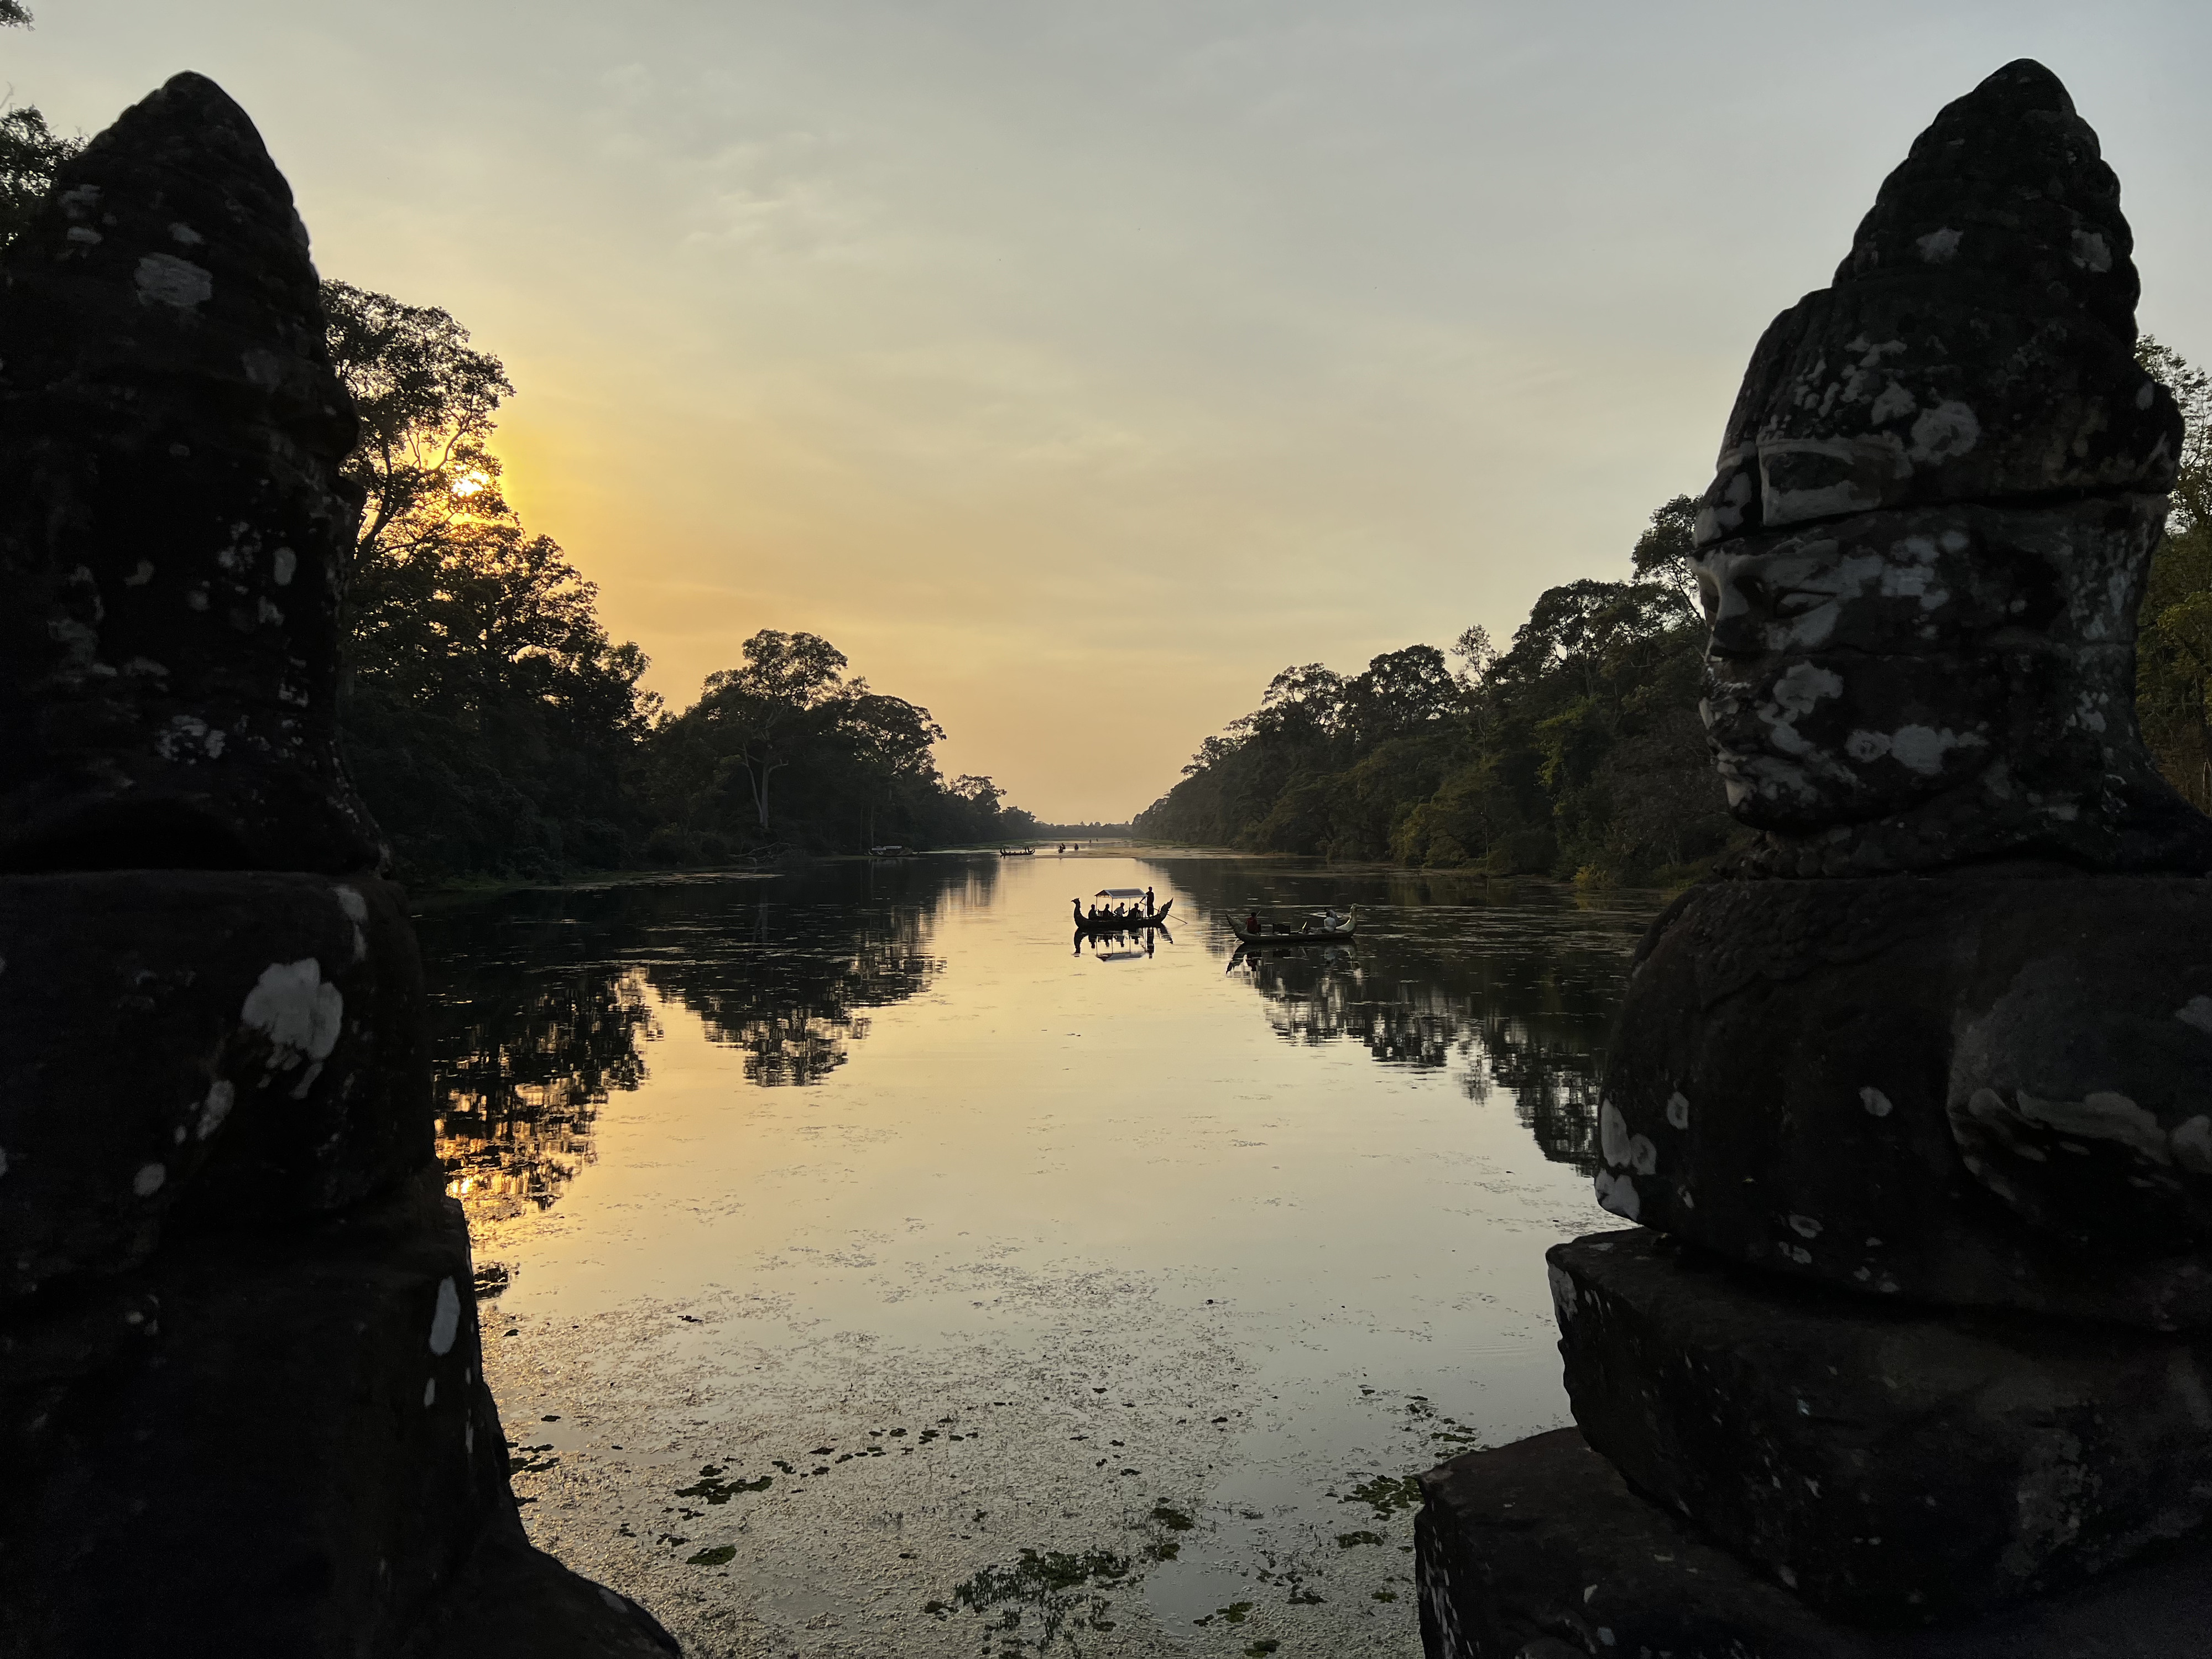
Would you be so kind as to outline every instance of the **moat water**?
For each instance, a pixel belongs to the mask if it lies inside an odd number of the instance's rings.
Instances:
[[[536,1541],[652,1607],[696,1656],[1417,1655],[1409,1476],[1451,1454],[1566,1421],[1541,1253],[1556,1240],[1616,1224],[1590,1199],[1596,1062],[1633,945],[1661,896],[1264,860],[1104,850],[1066,857],[935,856],[766,877],[680,878],[434,904],[419,918],[435,1007],[444,1151],[472,1222],[488,1360]],[[1327,904],[1358,907],[1353,947],[1239,957],[1225,917],[1254,909],[1293,924]],[[1146,884],[1175,909],[1154,942],[1072,939],[1068,899]]]

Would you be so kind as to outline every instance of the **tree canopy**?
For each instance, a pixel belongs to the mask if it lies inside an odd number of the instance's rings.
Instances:
[[[660,722],[647,745],[650,805],[660,825],[653,841],[659,857],[712,856],[716,848],[790,834],[818,844],[846,847],[1005,838],[1031,833],[1030,815],[1002,806],[1004,793],[988,777],[963,776],[946,784],[933,764],[933,746],[945,735],[925,708],[872,690],[864,678],[846,678],[847,659],[826,641],[811,634],[763,629],[744,643],[740,666],[711,674],[696,704]]]

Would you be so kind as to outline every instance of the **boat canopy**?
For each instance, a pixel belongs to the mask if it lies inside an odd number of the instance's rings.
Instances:
[[[1121,888],[1101,890],[1093,896],[1109,898],[1125,899],[1143,897],[1146,889]]]

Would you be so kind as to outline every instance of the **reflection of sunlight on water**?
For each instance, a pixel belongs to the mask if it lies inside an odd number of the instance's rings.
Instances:
[[[1647,902],[1601,911],[1468,883],[1229,859],[1087,860],[1085,888],[1151,883],[1177,900],[1176,935],[1069,948],[1066,872],[1043,856],[1008,868],[927,859],[769,881],[668,883],[517,896],[428,917],[447,1152],[499,1300],[487,1316],[487,1368],[513,1434],[536,1448],[518,1482],[536,1536],[653,1607],[698,1655],[961,1654],[1073,1650],[1090,1659],[1200,1656],[1415,1654],[1404,1477],[1462,1444],[1548,1425],[1562,1415],[1540,1251],[1553,1239],[1604,1224],[1574,1167],[1587,1158],[1595,1055]],[[1230,971],[1223,911],[1358,902],[1359,948],[1340,961],[1287,951]]]

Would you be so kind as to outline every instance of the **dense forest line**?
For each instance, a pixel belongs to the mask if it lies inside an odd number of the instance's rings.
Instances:
[[[1286,668],[1267,685],[1259,708],[1204,742],[1176,785],[1133,821],[1139,834],[1179,842],[1420,866],[1566,877],[1597,883],[1679,880],[1696,873],[1744,836],[1727,816],[1696,712],[1705,631],[1689,562],[1694,502],[1682,495],[1661,507],[1629,552],[1627,580],[1585,579],[1546,591],[1502,652],[1480,627],[1464,632],[1449,653],[1420,644],[1375,657],[1364,672],[1346,677],[1317,663]],[[2143,608],[2136,706],[2146,738],[2166,775],[2201,809],[2212,810],[2212,746],[2208,746],[2208,706],[2212,706],[2212,380],[2148,336],[2138,358],[2172,391],[2185,414],[2187,435],[2168,532],[2154,562]]]
[[[932,753],[945,734],[925,708],[872,689],[829,641],[805,632],[757,631],[687,709],[671,710],[641,684],[649,661],[635,644],[611,641],[599,615],[597,592],[550,538],[530,532],[505,496],[492,441],[498,409],[514,390],[501,364],[445,311],[327,280],[322,286],[331,356],[362,417],[362,440],[344,470],[365,501],[347,574],[342,730],[349,764],[409,878],[549,877],[566,869],[718,863],[795,850],[853,853],[886,842],[929,846],[1029,836],[1036,823],[986,776],[942,777]],[[82,140],[56,135],[34,106],[0,112],[0,248],[14,240]],[[0,0],[0,27],[30,21],[15,0]]]

